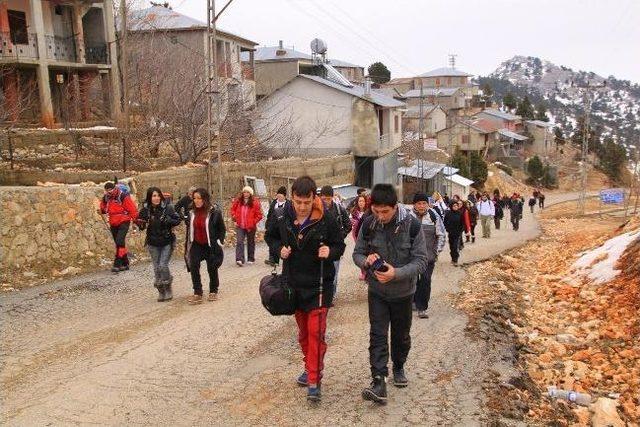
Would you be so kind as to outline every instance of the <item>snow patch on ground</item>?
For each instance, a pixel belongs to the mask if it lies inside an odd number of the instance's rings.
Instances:
[[[578,274],[587,276],[597,284],[605,283],[616,277],[620,271],[615,269],[618,260],[632,241],[640,237],[640,230],[636,230],[615,237],[607,241],[599,247],[589,251],[584,252],[581,256],[572,266],[572,270]]]

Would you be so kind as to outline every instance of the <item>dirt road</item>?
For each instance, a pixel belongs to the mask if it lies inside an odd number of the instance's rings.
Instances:
[[[450,296],[458,291],[458,282],[465,277],[465,269],[451,266],[447,248],[435,268],[430,319],[414,319],[412,331],[413,345],[406,368],[411,385],[405,389],[390,388],[390,404],[379,408],[361,399],[360,391],[369,381],[366,289],[350,259],[353,245],[350,241],[340,272],[339,292],[336,307],[329,312],[328,349],[321,407],[308,406],[304,390],[294,384],[302,367],[293,318],[269,316],[260,304],[257,289],[258,280],[270,270],[262,263],[266,248],[259,245],[258,264],[238,269],[229,250],[221,271],[220,301],[189,307],[185,298],[191,293],[190,280],[181,261],[173,261],[176,299],[168,303],[156,303],[149,264],[137,265],[131,271],[119,274],[97,273],[1,296],[1,366],[2,396],[1,420],[3,425],[124,424],[168,425],[295,425],[303,421],[312,425],[393,424],[472,425],[483,422],[482,385],[490,370],[509,370],[509,364],[492,344],[476,341],[465,334],[466,316],[452,307]],[[526,213],[519,232],[513,232],[503,220],[503,228],[463,249],[461,262],[482,260],[537,236],[540,230],[532,216]]]

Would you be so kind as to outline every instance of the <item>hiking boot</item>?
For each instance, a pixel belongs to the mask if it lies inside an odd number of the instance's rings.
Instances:
[[[244,263],[242,261],[238,260],[237,262],[236,260],[236,264],[240,267],[242,267]]]
[[[381,404],[386,404],[387,400],[386,382],[385,377],[381,376],[377,376],[372,379],[371,385],[363,390],[362,395],[363,399],[375,402]]]
[[[187,299],[188,304],[192,305],[201,304],[203,301],[203,296],[201,295],[194,294]]]
[[[165,299],[165,290],[164,285],[160,284],[156,284],[155,286],[157,289],[159,294],[157,300],[159,302],[163,302]]]
[[[208,301],[217,301],[218,299],[218,294],[214,292],[210,292],[208,296]]]
[[[475,238],[476,240],[475,236],[472,236],[472,241],[470,242],[475,243]]]
[[[297,381],[297,384],[301,386],[308,386],[308,373],[306,370],[302,373],[300,374],[296,381]]]
[[[173,299],[172,291],[172,287],[171,283],[164,285],[164,301],[169,301]]]
[[[115,257],[111,271],[112,272],[116,273],[120,271],[121,263],[120,259]]]
[[[313,402],[317,402],[321,400],[321,388],[319,384],[317,385],[309,385],[307,391],[307,400]]]
[[[399,388],[403,388],[408,386],[408,380],[405,375],[404,370],[403,368],[397,368],[399,369],[394,368],[393,371],[393,385]]]
[[[418,312],[418,318],[425,319],[429,318],[429,317],[426,310],[421,310],[419,311]]]

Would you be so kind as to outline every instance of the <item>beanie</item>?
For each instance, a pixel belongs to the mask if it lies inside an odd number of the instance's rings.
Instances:
[[[252,187],[248,186],[245,186],[242,190],[243,194],[244,192],[248,192],[252,197],[254,195],[254,191]]]
[[[280,186],[282,187],[279,187],[276,194],[281,194],[285,196],[287,195],[287,190],[285,186]]]
[[[414,204],[418,202],[429,202],[428,197],[425,193],[419,192],[414,195],[413,202]]]

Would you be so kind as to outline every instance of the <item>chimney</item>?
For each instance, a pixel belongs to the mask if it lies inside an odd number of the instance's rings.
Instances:
[[[283,40],[279,40],[279,43],[278,48],[276,51],[276,56],[282,56],[286,55],[287,51],[284,48],[283,44]]]
[[[364,96],[366,97],[370,97],[371,95],[371,80],[369,76],[367,76],[365,77],[364,86]]]

